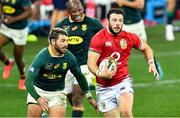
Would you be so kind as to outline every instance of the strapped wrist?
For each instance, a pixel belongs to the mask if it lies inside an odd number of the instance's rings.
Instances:
[[[85,95],[87,99],[89,99],[93,98],[91,92],[89,90]]]
[[[151,65],[149,64],[154,64],[154,59],[150,59],[149,61],[148,59],[148,64]]]

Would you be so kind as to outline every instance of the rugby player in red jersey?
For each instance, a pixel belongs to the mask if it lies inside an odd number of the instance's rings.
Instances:
[[[128,59],[131,53],[131,49],[134,48],[139,50],[142,51],[149,65],[149,72],[153,72],[155,76],[156,79],[158,80],[159,75],[155,67],[153,56],[153,52],[151,48],[135,34],[128,32],[122,30],[124,19],[124,12],[120,9],[114,9],[116,8],[112,9],[108,12],[107,17],[108,26],[100,31],[92,38],[89,49],[88,58],[88,67],[92,73],[96,74],[97,85],[97,89],[96,91],[99,110],[104,113],[104,117],[133,117],[132,109],[133,105],[133,94],[134,92],[132,86],[132,78],[129,73],[128,70]],[[111,71],[106,70],[104,71],[99,70],[99,65],[102,60],[108,57],[114,57],[117,62],[117,70]]]

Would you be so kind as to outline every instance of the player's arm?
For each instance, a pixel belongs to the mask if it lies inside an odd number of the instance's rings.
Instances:
[[[99,72],[99,67],[97,66],[97,62],[100,56],[100,54],[96,52],[89,50],[88,54],[88,58],[87,65],[89,69],[93,74],[97,76],[96,73],[98,70]]]
[[[108,79],[112,78],[113,74],[114,76],[114,71],[110,71],[106,70],[103,71],[99,70],[99,68],[97,64],[98,58],[99,60],[100,54],[97,52],[95,52],[91,50],[89,50],[88,55],[88,60],[87,64],[89,69],[92,73],[98,77],[102,78],[103,79]]]
[[[116,0],[117,3],[120,7],[125,6],[137,9],[143,9],[144,7],[144,0],[136,0],[132,1],[126,0]]]
[[[87,81],[85,77],[81,71],[80,66],[79,66],[77,61],[75,57],[76,56],[72,56],[71,60],[72,59],[70,62],[71,62],[71,66],[70,70],[76,78],[80,87],[82,90],[84,94],[87,98],[90,104],[97,110],[97,104],[95,100],[94,100],[90,91],[88,85]]]
[[[14,22],[22,20],[27,19],[32,15],[31,3],[29,3],[29,6],[25,6],[23,7],[24,11],[23,13],[17,16],[12,16],[6,15],[4,19],[5,24],[10,24]]]
[[[42,56],[38,55],[36,57],[29,68],[27,73],[27,77],[25,82],[26,88],[29,94],[36,100],[43,110],[43,111],[47,111],[49,110],[48,105],[48,100],[44,97],[40,96],[36,91],[34,87],[34,85],[33,81],[37,76],[41,67],[42,64],[43,66],[43,61],[41,60],[44,60]]]
[[[99,32],[102,28],[103,30],[103,25],[101,23],[98,19],[94,19],[94,22],[93,27],[94,25],[96,30],[95,33]]]
[[[149,72],[153,72],[155,77],[156,77],[157,81],[159,77],[159,75],[155,66],[155,64],[153,54],[153,50],[149,47],[151,46],[147,45],[148,44],[143,41],[141,41],[142,44],[140,49],[143,53],[145,57],[148,62],[149,66]]]

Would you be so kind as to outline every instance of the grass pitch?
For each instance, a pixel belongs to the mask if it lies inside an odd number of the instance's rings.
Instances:
[[[167,42],[164,37],[164,33],[165,27],[163,26],[157,26],[153,27],[147,27],[148,43],[153,49],[157,59],[161,64],[164,71],[164,78],[160,81],[156,81],[153,75],[148,73],[148,67],[147,63],[141,53],[133,50],[129,62],[130,72],[134,79],[134,88],[135,92],[134,97],[134,107],[133,112],[135,117],[180,117],[180,101],[179,103],[180,95],[180,62],[179,64],[180,56],[180,46],[179,48],[180,40],[180,32],[175,33],[176,39],[174,42]],[[16,64],[12,70],[11,77],[7,80],[3,80],[1,76],[0,81],[0,117],[26,117],[26,112],[27,108],[26,103],[26,99],[27,91],[19,91],[17,88],[19,76]],[[24,57],[26,64],[27,69],[34,57],[41,48],[48,45],[47,38],[43,37],[40,37],[37,43],[28,43],[26,48]],[[85,107],[84,117],[102,117],[101,113],[96,116],[94,109],[90,106],[86,100],[84,101]],[[7,46],[2,50],[10,57],[12,57],[12,44]],[[67,111],[67,116],[70,117],[72,108],[68,104]],[[3,65],[4,64],[0,63],[0,76],[3,70]]]

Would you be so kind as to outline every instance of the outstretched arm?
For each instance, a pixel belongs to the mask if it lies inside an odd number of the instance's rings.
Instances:
[[[142,40],[142,45],[140,49],[140,51],[141,49],[145,57],[148,62],[149,66],[149,72],[152,73],[152,71],[157,81],[159,78],[159,73],[158,73],[156,68],[155,65],[154,61],[153,52],[149,45],[148,45],[143,41]]]
[[[89,89],[87,81],[85,77],[81,71],[80,66],[78,64],[76,59],[74,55],[72,55],[71,60],[72,58],[71,62],[72,66],[71,64],[72,68],[71,66],[70,70],[76,78],[80,87],[82,90],[84,94],[87,98],[89,102],[96,110],[97,112],[97,103],[94,99]]]

